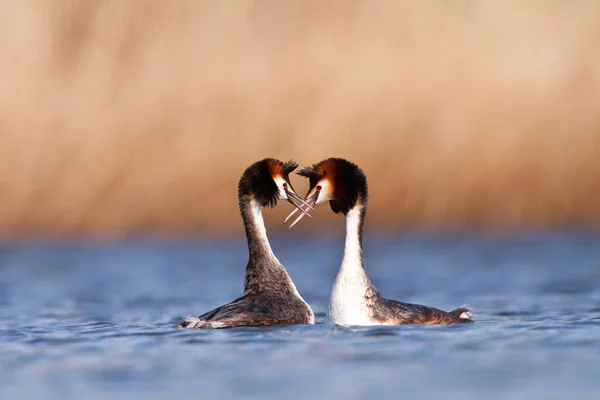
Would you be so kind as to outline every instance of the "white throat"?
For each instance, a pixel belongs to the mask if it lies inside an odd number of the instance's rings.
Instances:
[[[364,271],[362,263],[362,246],[359,235],[360,225],[360,208],[354,208],[348,212],[346,219],[346,233],[344,254],[340,271],[353,272]]]
[[[378,323],[372,320],[371,313],[365,301],[367,290],[371,284],[363,267],[363,259],[361,239],[359,234],[361,227],[361,207],[357,206],[348,212],[346,219],[346,236],[343,260],[332,290],[327,318],[328,322],[340,325],[374,325]]]
[[[262,250],[270,257],[278,261],[276,257],[273,252],[269,242],[260,204],[253,200],[252,199],[250,209],[252,222],[253,222],[254,233],[255,237],[260,245]]]

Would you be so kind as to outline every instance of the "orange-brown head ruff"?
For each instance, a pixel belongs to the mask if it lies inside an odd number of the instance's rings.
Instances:
[[[340,158],[329,158],[311,166],[303,168],[298,174],[309,179],[310,188],[304,200],[311,205],[315,205],[329,200],[331,209],[336,213],[342,213],[345,215],[358,204],[366,207],[368,195],[368,191],[366,177],[360,168],[355,164],[347,160]],[[299,216],[290,227],[299,221],[303,217]],[[293,213],[288,216],[289,218]]]
[[[245,201],[249,198],[253,198],[263,207],[274,207],[277,203],[277,199],[286,199],[298,209],[299,205],[293,202],[292,198],[297,199],[300,204],[304,202],[294,191],[289,179],[289,174],[297,168],[298,164],[293,161],[283,162],[273,158],[266,158],[257,162],[247,168],[243,174],[238,187],[238,195],[240,202]]]

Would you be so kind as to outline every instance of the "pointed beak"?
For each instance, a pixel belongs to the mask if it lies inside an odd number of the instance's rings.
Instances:
[[[314,207],[310,205],[310,204],[300,197],[295,193],[290,191],[289,191],[286,187],[285,192],[289,199],[289,197],[291,197],[300,202],[301,204],[314,211],[315,209]]]
[[[302,204],[314,210],[320,191],[316,190],[314,194],[302,200]],[[303,209],[302,210],[302,205],[297,207],[297,209],[295,209],[288,215],[284,221],[284,224],[290,218],[299,210],[303,212],[304,214],[300,214],[292,223],[289,228],[293,227],[297,223],[303,218],[305,214],[307,215],[311,216]]]
[[[309,207],[314,210],[314,208],[309,205],[295,193],[290,191],[286,188],[285,191],[287,198],[288,202],[292,204],[295,208],[292,212],[293,213],[294,213],[299,210],[303,213],[302,216],[306,215],[310,217],[312,217],[308,212],[303,209],[301,205],[296,204],[292,199],[293,198],[297,200],[303,204]]]

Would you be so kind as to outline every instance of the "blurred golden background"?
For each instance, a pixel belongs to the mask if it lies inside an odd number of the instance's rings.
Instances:
[[[370,178],[369,227],[523,227],[599,223],[600,216],[600,1],[326,1],[163,1],[24,0],[0,2],[0,196],[0,233],[4,236],[36,234],[92,234],[105,235],[164,232],[241,232],[236,196],[237,182],[245,166],[267,156],[309,164],[331,156],[345,157],[359,164]],[[287,203],[268,215],[269,229],[285,228],[280,219],[292,209]],[[315,216],[331,223],[336,216],[322,206]],[[298,176],[291,178],[303,196],[307,185]],[[313,220],[300,223],[297,229],[313,229],[321,225]]]

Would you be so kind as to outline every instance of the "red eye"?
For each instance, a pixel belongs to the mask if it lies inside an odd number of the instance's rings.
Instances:
[[[316,188],[317,191],[321,191],[322,190],[322,186],[321,185],[317,185]]]
[[[285,190],[287,187],[287,183],[283,183],[283,185],[282,185]]]

